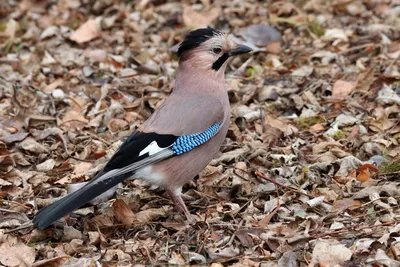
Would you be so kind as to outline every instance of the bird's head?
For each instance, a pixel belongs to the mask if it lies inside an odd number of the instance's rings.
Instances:
[[[223,74],[225,70],[228,59],[234,56],[247,53],[253,50],[249,47],[234,42],[225,34],[212,28],[202,28],[193,31],[188,34],[185,39],[180,45],[178,50],[178,54],[180,58],[180,63],[189,62],[195,68],[201,70],[209,70],[214,73]]]

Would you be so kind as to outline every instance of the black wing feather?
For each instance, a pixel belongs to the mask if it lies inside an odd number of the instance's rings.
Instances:
[[[39,229],[44,229],[65,215],[82,206],[90,201],[134,174],[136,170],[142,167],[164,159],[171,156],[172,152],[160,153],[151,156],[147,153],[139,156],[141,151],[154,141],[156,141],[159,147],[164,148],[171,146],[176,141],[178,137],[173,135],[162,135],[154,133],[133,132],[122,144],[106,165],[87,185],[59,200],[47,207],[43,208],[38,212],[33,220],[33,224]],[[132,170],[116,174],[115,176],[111,175],[112,171],[118,170],[128,166],[132,166]]]
[[[146,155],[139,156],[140,152],[144,149],[155,140],[162,149],[171,145],[176,141],[178,137],[174,135],[152,133],[135,132],[130,136],[124,142],[106,165],[103,171],[107,172],[114,169],[118,169],[138,161],[145,157]]]
[[[41,209],[36,215],[33,221],[34,226],[41,230],[46,228],[62,217],[66,215],[79,208],[102,193],[108,190],[131,176],[131,172],[123,175],[118,176],[112,179],[104,180],[90,186],[88,184],[82,188],[68,195],[49,206]]]

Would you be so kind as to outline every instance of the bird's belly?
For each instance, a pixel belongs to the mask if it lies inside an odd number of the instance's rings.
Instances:
[[[147,181],[152,184],[157,185],[164,185],[165,183],[165,176],[155,171],[152,165],[150,165],[145,167],[144,167],[136,171],[132,178],[141,178]]]
[[[141,178],[152,184],[158,185],[173,190],[180,190],[182,186],[192,180],[195,176],[201,172],[218,152],[228,130],[228,125],[226,122],[222,127],[219,133],[212,139],[208,142],[202,145],[197,147],[190,151],[181,155],[172,157],[168,159],[158,162],[140,169],[136,172],[133,178]]]

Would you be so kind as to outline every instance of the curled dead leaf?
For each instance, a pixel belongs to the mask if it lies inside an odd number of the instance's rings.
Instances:
[[[131,225],[135,222],[136,218],[135,214],[133,212],[125,202],[121,199],[117,199],[113,204],[114,215],[117,220],[118,221],[126,225]]]
[[[38,154],[40,153],[44,153],[48,152],[47,148],[42,145],[32,138],[27,138],[17,145],[19,146],[19,147],[27,151]]]
[[[107,124],[108,129],[109,128],[111,132],[118,132],[124,129],[128,126],[128,123],[124,120],[116,118],[113,119],[111,119]]]

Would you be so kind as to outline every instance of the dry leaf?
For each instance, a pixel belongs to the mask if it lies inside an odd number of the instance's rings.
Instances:
[[[317,240],[314,245],[314,249],[312,255],[312,263],[317,264],[320,266],[334,266],[338,264],[343,264],[347,261],[352,257],[352,253],[350,249],[346,248],[345,245],[341,244],[335,240]]]
[[[188,27],[191,28],[203,28],[208,26],[212,24],[213,21],[217,19],[220,15],[221,11],[221,9],[217,7],[215,7],[205,12],[200,13],[194,10],[193,9],[192,7],[188,5],[184,5],[183,8],[183,16],[182,14],[184,24]]]
[[[297,254],[292,251],[286,251],[279,260],[278,263],[278,267],[298,267],[297,258]]]
[[[60,256],[53,258],[42,260],[36,262],[31,266],[34,267],[56,267],[63,266],[63,263],[70,257],[67,255],[63,255],[65,256]]]
[[[254,24],[245,28],[240,31],[241,36],[247,41],[245,42],[249,42],[256,46],[260,46],[261,47],[269,45],[272,43],[279,43],[281,40],[281,34],[273,27],[268,25],[262,24]]]
[[[131,225],[136,221],[136,217],[132,210],[129,207],[123,200],[119,199],[117,199],[113,204],[114,215],[117,220],[125,225]]]
[[[165,217],[171,212],[172,208],[169,206],[163,206],[160,208],[152,208],[141,211],[136,214],[136,221],[140,224],[145,224],[150,222],[160,217]]]
[[[21,141],[26,138],[29,134],[30,133],[17,133],[13,134],[7,135],[3,137],[0,137],[0,141],[2,141],[8,144],[10,144],[16,142]]]
[[[378,169],[374,166],[370,164],[364,164],[359,167],[359,173],[356,178],[358,181],[362,182],[366,182],[370,180],[371,178],[371,171],[374,172],[378,172]]]
[[[261,236],[259,235],[264,231],[260,228],[254,228],[250,229],[246,229],[238,230],[235,235],[240,241],[243,246],[248,247],[253,247],[254,245],[253,239],[251,235],[257,236]]]
[[[0,262],[5,265],[10,267],[17,266],[27,266],[25,267],[32,266],[35,259],[35,249],[26,245],[23,243],[12,238],[8,237],[0,247]]]
[[[57,118],[57,125],[64,129],[64,128],[72,130],[78,129],[84,126],[88,123],[88,121],[83,114],[74,110],[69,110],[69,111],[65,113],[61,120]]]
[[[108,129],[109,128],[111,132],[118,132],[124,129],[128,126],[128,123],[124,120],[116,118],[113,119],[111,119],[107,124]]]
[[[332,212],[340,212],[344,211],[349,208],[357,205],[356,201],[352,199],[346,198],[347,199],[336,200],[333,204],[331,211]]]
[[[87,42],[99,36],[100,34],[100,30],[95,19],[89,19],[83,24],[75,31],[71,34],[70,39],[80,44],[83,43]]]
[[[18,144],[19,147],[25,150],[30,152],[39,154],[40,153],[44,153],[48,151],[47,148],[42,145],[32,138],[26,138],[25,140]]]
[[[16,33],[17,32],[19,27],[19,23],[16,21],[12,19],[10,19],[6,25],[5,34],[7,36],[11,39],[14,39],[14,37]]]
[[[332,98],[343,100],[346,99],[355,88],[356,84],[353,82],[346,81],[342,80],[337,80],[334,84],[332,90]]]
[[[264,119],[264,124],[278,129],[283,132],[285,136],[289,136],[298,132],[298,129],[294,126],[281,120],[273,118],[272,116],[266,116]]]

